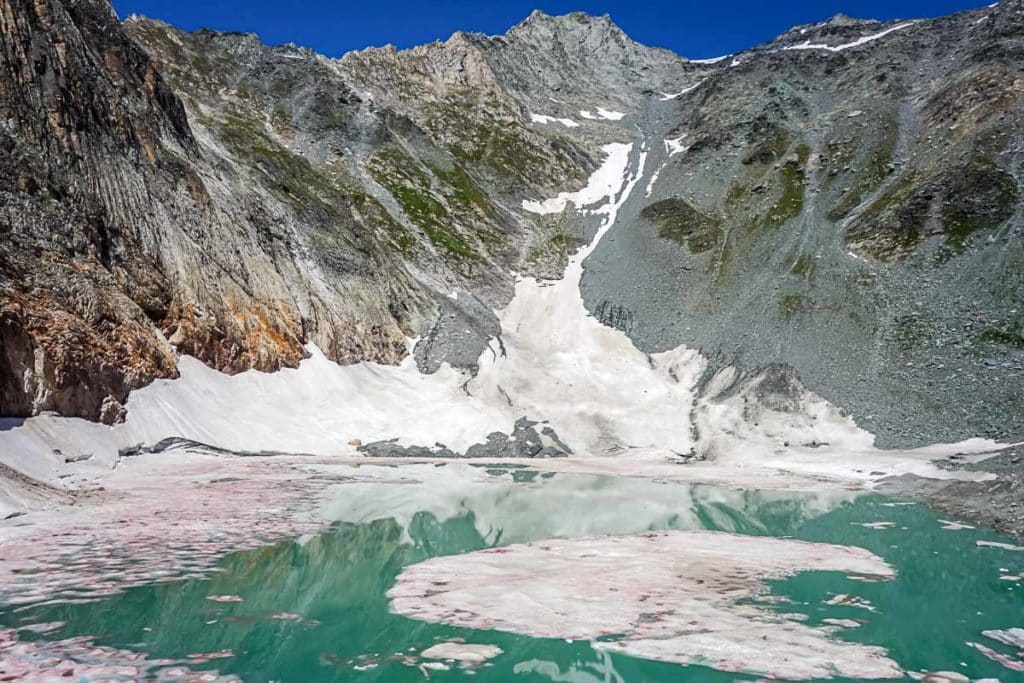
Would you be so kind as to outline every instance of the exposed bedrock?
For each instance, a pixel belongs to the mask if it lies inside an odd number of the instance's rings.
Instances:
[[[525,223],[506,206],[585,176],[594,162],[586,144],[550,139],[530,129],[516,100],[480,84],[490,76],[474,72],[458,88],[439,83],[387,107],[355,74],[382,84],[381,70],[401,79],[415,79],[422,65],[412,53],[393,56],[387,64],[353,57],[348,66],[299,49],[263,47],[255,37],[202,31],[190,34],[137,17],[122,25],[106,0],[5,0],[0,9],[0,415],[27,416],[46,410],[113,423],[123,417],[128,392],[160,378],[177,377],[175,354],[189,354],[226,373],[297,366],[312,341],[333,361],[396,363],[407,354],[407,339],[428,332],[440,313],[435,293],[459,289],[488,309],[501,306],[511,297],[512,271],[549,268],[563,260],[574,231],[565,222]],[[477,49],[453,44],[439,52]]]
[[[455,452],[440,442],[431,447],[418,445],[410,446],[403,446],[398,443],[398,439],[370,443],[360,446],[358,450],[367,455],[377,457],[456,458],[460,457],[473,458],[541,458],[566,457],[573,453],[572,449],[561,441],[556,432],[550,425],[544,424],[538,429],[539,423],[525,418],[520,418],[515,424],[511,433],[494,432],[488,435],[485,442],[472,445],[463,452]]]
[[[1019,0],[939,19],[884,23],[841,18],[792,29],[772,42],[713,63],[699,63],[633,42],[606,17],[532,15],[500,37],[466,33],[410,50],[371,48],[334,60],[294,46],[267,47],[253,35],[180,30],[138,16],[121,23],[106,0],[0,0],[0,415],[23,417],[47,411],[113,423],[123,418],[128,392],[177,374],[182,353],[228,373],[296,367],[312,342],[336,363],[399,362],[415,337],[417,366],[428,374],[447,364],[472,371],[488,348],[500,354],[497,315],[512,300],[517,275],[556,279],[591,234],[578,211],[546,211],[544,203],[585,186],[609,143],[633,143],[646,154],[645,171],[585,267],[582,288],[586,306],[600,321],[625,331],[643,352],[687,344],[710,358],[709,376],[730,365],[746,380],[769,368],[768,380],[787,377],[836,404],[889,447],[984,436],[1008,441],[1024,437],[1024,277],[1021,194],[1024,4]]]
[[[1024,222],[1021,215],[1022,103],[1022,4],[1017,3],[911,24],[857,47],[840,50],[786,49],[806,44],[840,46],[896,26],[857,21],[800,27],[720,68],[690,93],[673,99],[652,98],[639,123],[648,134],[667,140],[664,148],[655,145],[649,166],[656,175],[647,196],[634,195],[620,211],[618,224],[589,259],[582,285],[587,308],[604,322],[625,331],[643,351],[656,352],[683,344],[701,349],[711,360],[710,372],[735,364],[747,375],[778,363],[793,368],[803,384],[850,414],[885,447],[915,446],[982,436],[1010,442],[1024,437]]]

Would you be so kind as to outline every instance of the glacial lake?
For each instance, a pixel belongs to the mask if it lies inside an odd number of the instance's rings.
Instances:
[[[18,631],[19,640],[43,646],[55,642],[58,656],[72,655],[85,661],[104,648],[145,654],[146,664],[131,675],[131,663],[103,680],[149,676],[156,680],[193,680],[206,671],[250,681],[420,681],[427,680],[620,682],[625,681],[727,682],[759,679],[757,672],[724,672],[696,664],[686,666],[612,653],[584,641],[533,637],[496,630],[474,630],[395,615],[387,594],[404,568],[428,559],[553,538],[700,529],[858,547],[874,553],[896,571],[892,580],[870,581],[841,572],[809,571],[767,582],[764,610],[786,614],[811,628],[829,622],[857,625],[830,631],[830,638],[879,647],[905,672],[948,671],[976,679],[1024,680],[1024,675],[995,660],[1018,661],[1017,648],[982,633],[1024,627],[1024,556],[1013,539],[945,522],[921,504],[873,495],[783,494],[575,474],[542,474],[509,466],[478,471],[486,482],[439,491],[437,502],[410,484],[339,485],[323,507],[337,519],[323,532],[225,556],[213,577],[139,586],[94,602],[4,607],[0,624],[13,630],[44,623],[50,627]],[[472,665],[426,659],[419,654],[438,642],[496,645],[502,652],[485,662]],[[389,518],[386,511],[396,505],[401,509]]]

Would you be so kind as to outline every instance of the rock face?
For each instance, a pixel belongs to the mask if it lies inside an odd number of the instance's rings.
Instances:
[[[264,47],[254,35],[182,31],[143,17],[120,22],[106,0],[0,0],[0,415],[27,416],[46,410],[113,423],[122,417],[127,393],[156,379],[176,377],[176,354],[189,354],[224,372],[296,366],[313,342],[334,362],[396,362],[407,355],[406,338],[422,337],[415,360],[428,373],[446,362],[469,370],[499,328],[491,311],[509,302],[516,272],[554,279],[586,236],[585,222],[572,212],[537,215],[522,204],[580,187],[601,161],[600,145],[641,140],[651,155],[641,187],[621,208],[617,224],[588,261],[582,287],[588,308],[601,320],[626,332],[643,351],[695,345],[713,360],[709,372],[735,364],[745,376],[767,370],[800,382],[844,408],[888,445],[1024,435],[1024,274],[1020,208],[1024,11],[1021,0],[941,19],[881,24],[844,17],[793,29],[769,44],[709,64],[634,43],[606,17],[532,15],[502,36],[457,33],[448,40],[408,50],[372,48],[334,60],[294,46]]]
[[[644,201],[631,202],[620,211],[619,226],[592,256],[582,285],[588,308],[608,324],[620,327],[643,349],[654,352],[682,343],[703,349],[713,359],[712,370],[733,364],[752,372],[776,363],[795,368],[804,384],[848,411],[886,447],[986,436],[1013,442],[1024,433],[1024,305],[1024,238],[1021,211],[1023,4],[1011,2],[935,20],[882,23],[840,17],[821,24],[794,28],[771,43],[710,65],[690,82],[702,84],[685,95],[649,108],[641,123],[683,151],[660,158],[658,176]]]
[[[503,129],[479,140],[463,127],[454,133],[424,130],[399,110],[375,105],[370,94],[354,92],[339,65],[302,50],[262,47],[254,37],[199,32],[190,36],[158,23],[139,19],[122,26],[105,0],[12,0],[0,6],[0,81],[0,341],[0,415],[25,416],[46,410],[111,422],[121,417],[127,393],[158,378],[176,377],[175,351],[192,355],[225,372],[293,366],[306,355],[302,345],[314,341],[332,360],[395,362],[406,354],[405,338],[430,329],[436,293],[462,288],[494,306],[506,300],[528,228],[502,206],[505,196],[540,193],[559,179],[584,175],[592,161],[583,146],[548,139],[527,129],[516,106],[478,86],[485,73],[468,73],[462,93],[423,95],[453,111],[471,106],[450,98],[469,97],[493,102]],[[413,69],[411,55],[400,57],[396,71]]]

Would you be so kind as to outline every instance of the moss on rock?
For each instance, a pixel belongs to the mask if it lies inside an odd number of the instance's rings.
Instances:
[[[669,198],[647,206],[641,212],[641,217],[657,226],[659,237],[676,242],[687,247],[691,252],[696,254],[705,252],[719,246],[723,237],[720,219],[701,212],[681,198]]]

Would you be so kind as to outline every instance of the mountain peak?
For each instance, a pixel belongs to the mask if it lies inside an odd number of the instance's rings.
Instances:
[[[523,20],[511,28],[509,33],[539,26],[557,27],[561,29],[584,28],[595,29],[604,31],[613,30],[619,33],[623,33],[611,18],[610,14],[594,15],[581,11],[570,12],[562,15],[550,15],[536,8]]]
[[[864,20],[857,19],[843,13],[837,13],[826,21],[823,23],[830,26],[849,26],[859,24],[864,22]]]

